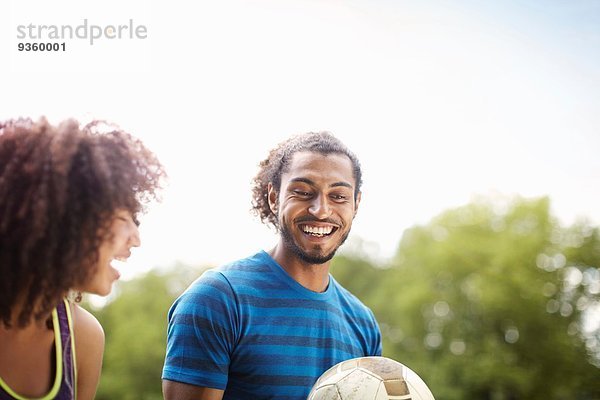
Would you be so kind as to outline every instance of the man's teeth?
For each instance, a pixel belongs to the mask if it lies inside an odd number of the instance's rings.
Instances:
[[[315,236],[321,236],[328,235],[333,231],[333,227],[329,226],[325,227],[320,226],[320,227],[305,225],[300,228],[306,233]]]

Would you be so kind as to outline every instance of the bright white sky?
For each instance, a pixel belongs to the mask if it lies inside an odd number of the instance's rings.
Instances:
[[[53,123],[70,116],[86,122],[96,117],[114,122],[139,137],[158,154],[171,177],[162,204],[155,205],[142,220],[142,242],[122,272],[126,278],[155,266],[168,266],[178,260],[190,264],[216,264],[233,260],[274,245],[277,237],[250,214],[250,183],[258,164],[272,146],[291,135],[311,130],[331,130],[359,155],[364,169],[363,200],[353,230],[353,239],[366,241],[373,257],[391,257],[405,228],[428,220],[449,207],[462,205],[479,195],[506,196],[551,196],[554,212],[567,224],[582,215],[600,224],[600,3],[596,1],[469,1],[284,0],[167,2],[150,1],[12,0],[0,8],[0,118],[46,115]],[[67,39],[65,53],[18,53],[17,25],[81,25],[84,19],[101,26],[133,23],[147,26],[148,39],[99,40],[91,47],[85,39]]]

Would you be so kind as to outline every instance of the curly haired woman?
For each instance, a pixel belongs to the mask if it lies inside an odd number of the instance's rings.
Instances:
[[[77,121],[67,120],[54,127],[43,118],[36,122],[28,119],[0,121],[0,399],[93,399],[98,385],[104,347],[104,332],[95,317],[68,299],[70,293],[79,292],[107,295],[120,274],[111,264],[112,260],[129,258],[131,248],[140,245],[137,218],[147,202],[155,198],[165,173],[157,158],[138,140],[114,126],[100,131],[104,123],[97,120],[81,128]]]

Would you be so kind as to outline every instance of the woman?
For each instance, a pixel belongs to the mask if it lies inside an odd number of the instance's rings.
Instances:
[[[36,122],[26,119],[0,122],[0,399],[93,399],[98,385],[104,346],[104,333],[99,323],[91,314],[67,299],[70,293],[85,292],[106,296],[120,273],[111,265],[113,260],[129,258],[131,248],[140,245],[136,219],[146,203],[155,198],[165,173],[157,158],[138,140],[114,127],[100,131],[105,124],[97,121],[83,127],[71,119],[53,127],[44,118]]]

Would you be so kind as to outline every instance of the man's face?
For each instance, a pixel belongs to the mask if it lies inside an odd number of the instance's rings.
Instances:
[[[295,153],[290,161],[289,170],[282,174],[279,192],[269,184],[269,201],[272,211],[277,215],[283,244],[286,250],[304,262],[310,264],[322,264],[330,260],[347,237],[360,200],[360,194],[354,200],[355,182],[352,162],[346,155],[335,153],[325,155],[309,151]]]

